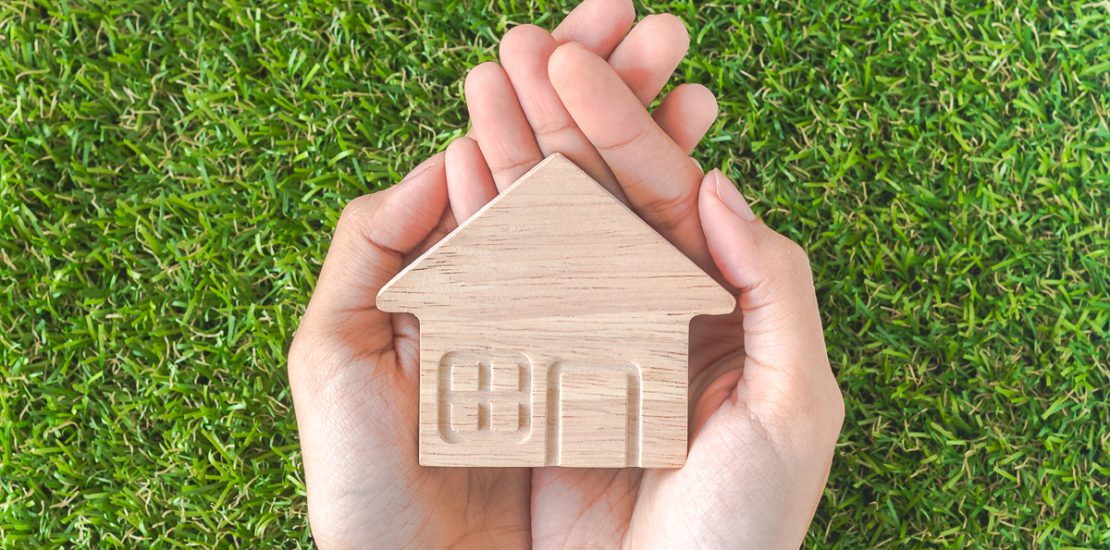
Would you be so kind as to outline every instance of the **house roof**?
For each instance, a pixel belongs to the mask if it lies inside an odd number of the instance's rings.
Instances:
[[[544,160],[389,281],[378,294],[377,307],[383,311],[416,313],[419,317],[481,318],[501,320],[617,313],[726,314],[735,308],[735,298],[598,183],[565,157],[557,154]]]

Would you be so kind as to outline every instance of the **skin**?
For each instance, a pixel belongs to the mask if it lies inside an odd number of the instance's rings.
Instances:
[[[678,86],[652,114],[645,110],[684,55],[688,40],[680,21],[669,16],[647,17],[629,32],[635,14],[627,0],[587,0],[551,34],[532,26],[513,28],[501,44],[501,65],[484,64],[467,75],[466,92],[473,130],[390,189],[353,200],[341,216],[316,288],[289,352],[289,374],[302,442],[313,536],[322,548],[366,547],[483,548],[687,547],[754,548],[797,547],[802,541],[824,488],[843,416],[843,403],[827,358],[809,264],[802,249],[758,221],[735,186],[716,170],[706,175],[688,156],[717,114],[712,94],[699,86]],[[733,315],[697,318],[691,328],[691,438],[687,464],[678,470],[520,469],[422,468],[417,463],[418,328],[414,318],[375,310],[376,291],[405,265],[549,153],[563,152],[617,194],[675,245],[737,293],[740,308]]]

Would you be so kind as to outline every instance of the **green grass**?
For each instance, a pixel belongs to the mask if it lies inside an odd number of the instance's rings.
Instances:
[[[343,202],[394,181],[416,161],[445,146],[465,125],[460,82],[468,66],[494,57],[496,38],[514,23],[536,21],[550,26],[567,5],[542,2],[340,2],[8,1],[0,5],[0,534],[3,546],[267,546],[309,544],[300,457],[283,355],[310,293]],[[642,11],[674,11],[693,30],[692,53],[679,73],[720,93],[722,117],[697,157],[734,175],[767,221],[811,250],[832,362],[845,393],[848,413],[829,487],[808,538],[811,547],[1109,547],[1110,543],[1110,337],[1110,226],[1110,7],[1094,2],[852,1],[655,3]]]

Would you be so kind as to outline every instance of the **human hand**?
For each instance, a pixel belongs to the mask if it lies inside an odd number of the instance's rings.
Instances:
[[[609,66],[641,104],[651,105],[685,55],[690,40],[683,22],[669,13],[645,16],[627,35],[601,34],[584,41],[577,38],[579,25],[590,26],[596,24],[589,16],[575,17],[588,3],[576,10],[553,34],[533,25],[522,25],[509,30],[500,46],[500,63],[484,63],[469,71],[464,88],[473,128],[467,137],[454,141],[446,152],[450,163],[459,168],[447,174],[450,180],[467,183],[450,186],[452,210],[459,221],[464,219],[546,157],[557,152],[569,158],[620,199],[627,203],[623,188],[605,162],[597,147],[588,139],[564,107],[548,76],[548,61],[558,45],[574,41],[601,58],[606,58]],[[716,119],[717,105],[713,94],[702,85],[682,83],[669,93],[651,117],[669,140],[689,154]],[[625,10],[629,20],[634,16],[629,0],[592,1],[613,10]]]
[[[520,548],[530,545],[530,471],[526,469],[439,469],[418,467],[416,442],[418,346],[417,324],[411,317],[389,315],[375,309],[376,292],[405,264],[452,229],[456,220],[448,210],[448,179],[462,195],[450,197],[454,205],[478,197],[458,179],[486,165],[473,141],[462,140],[446,155],[437,155],[417,168],[402,183],[386,191],[356,199],[343,211],[312,299],[301,322],[289,353],[289,376],[295,404],[305,466],[312,534],[320,547],[379,546]],[[571,13],[555,32],[559,40],[581,42],[599,53],[625,51],[614,60],[639,82],[650,100],[685,53],[650,41],[658,33],[639,30],[626,35],[634,17],[629,0],[588,0]],[[676,140],[703,132],[674,117],[664,118]],[[493,118],[474,123],[477,135],[507,135]],[[510,180],[523,165],[497,171],[497,181]],[[472,100],[496,101],[496,97],[468,87]],[[510,55],[519,63],[532,63],[527,50]],[[685,100],[667,100],[676,109],[682,109]],[[647,56],[661,56],[665,62],[654,61]]]
[[[788,548],[801,544],[827,479],[833,450],[844,415],[842,399],[828,361],[808,259],[801,248],[761,223],[733,184],[717,170],[705,175],[687,156],[690,144],[670,136],[658,116],[653,119],[612,66],[589,50],[570,43],[553,51],[546,72],[557,95],[547,113],[563,108],[572,122],[552,125],[571,129],[571,142],[586,139],[605,165],[606,173],[595,167],[592,175],[609,173],[632,208],[712,275],[738,290],[740,309],[730,316],[698,317],[691,326],[690,367],[691,438],[686,466],[677,470],[537,468],[532,475],[531,537],[537,548],[632,547]],[[495,175],[492,179],[472,145],[463,139],[447,155],[468,159],[467,170],[448,178],[453,208],[461,220],[476,210],[504,184]],[[506,161],[509,139],[489,131],[476,134],[494,175],[499,165],[513,175],[518,163]],[[482,99],[467,94],[476,128],[481,128]],[[528,142],[528,127],[518,122],[513,139]],[[535,131],[537,142],[550,133]],[[520,170],[532,165],[521,161]]]

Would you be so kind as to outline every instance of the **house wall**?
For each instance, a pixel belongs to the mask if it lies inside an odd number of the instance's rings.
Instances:
[[[653,313],[528,319],[505,322],[450,319],[421,319],[421,377],[420,458],[423,465],[454,466],[539,466],[555,464],[588,467],[642,466],[647,467],[681,466],[686,455],[688,317]],[[610,413],[621,408],[631,409],[625,426]],[[549,401],[549,395],[559,397],[563,405]]]

